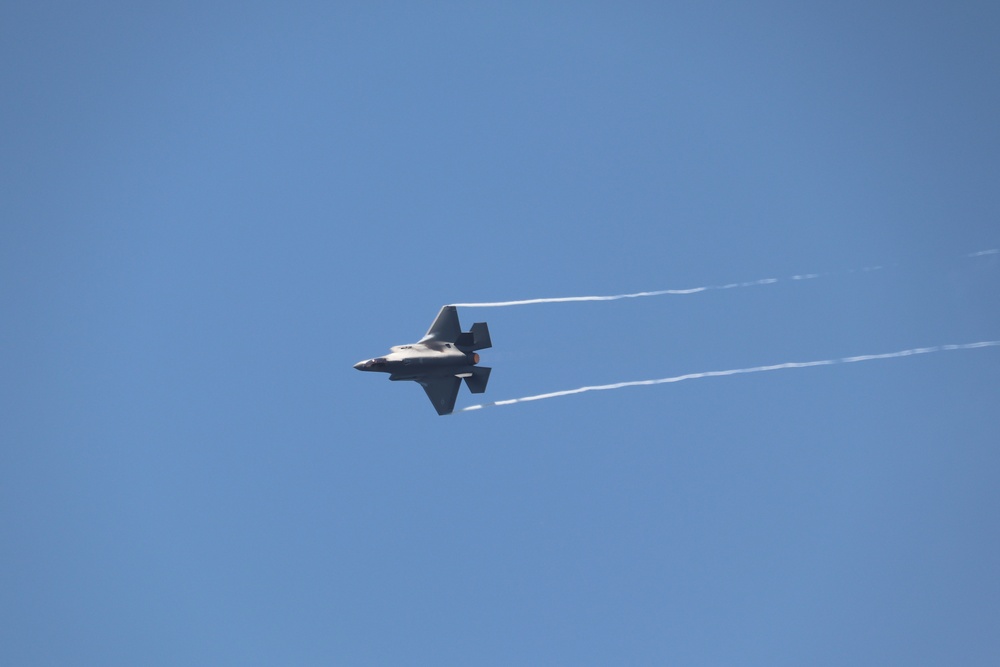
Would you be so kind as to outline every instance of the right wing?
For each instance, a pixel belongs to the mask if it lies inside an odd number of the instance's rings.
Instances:
[[[453,376],[445,377],[423,378],[417,380],[423,387],[428,397],[431,401],[439,415],[450,414],[453,410],[461,384],[461,378]]]

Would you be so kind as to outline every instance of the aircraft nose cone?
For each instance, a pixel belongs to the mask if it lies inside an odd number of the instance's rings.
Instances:
[[[364,365],[366,361],[361,361],[353,365],[353,368],[357,370],[363,370]]]

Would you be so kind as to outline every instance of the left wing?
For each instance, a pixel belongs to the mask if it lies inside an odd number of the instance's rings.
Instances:
[[[458,338],[461,332],[456,306],[447,305],[442,307],[439,313],[427,332],[420,342],[426,342],[432,340],[443,342],[454,343]]]
[[[453,411],[461,383],[461,378],[453,376],[447,377],[421,378],[416,381],[422,385],[428,397],[431,401],[439,415],[449,414]]]

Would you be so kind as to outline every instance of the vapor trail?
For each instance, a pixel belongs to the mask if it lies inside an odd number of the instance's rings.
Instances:
[[[449,304],[458,307],[478,307],[482,308],[554,303],[610,301],[625,299],[670,295],[687,295],[714,290],[723,290],[775,284],[782,280],[793,281],[809,280],[839,273],[847,273],[870,272],[884,270],[884,266],[878,265],[838,272],[832,272],[824,274],[812,273],[792,275],[784,279],[774,278],[765,278],[757,280],[719,285],[702,286],[683,289],[670,289],[613,295],[557,297],[489,302],[474,302]],[[968,254],[966,257],[972,258],[996,254],[1000,254],[1000,249],[990,249]]]
[[[600,391],[618,389],[626,387],[655,385],[679,382],[687,380],[763,372],[786,369],[803,368],[895,358],[946,351],[963,350],[1000,346],[1000,341],[985,341],[965,344],[953,344],[909,349],[895,352],[802,362],[790,362],[778,364],[735,369],[694,373],[665,378],[637,381],[621,382],[612,384],[580,387],[575,389],[559,391],[465,407],[460,412],[479,410],[486,407],[511,405],[517,403],[547,399],[593,391]]]
[[[459,307],[500,307],[522,305],[552,303],[598,301],[610,301],[623,299],[667,295],[687,295],[712,290],[718,290],[769,284],[778,282],[777,278],[766,278],[754,281],[715,286],[703,286],[684,289],[673,289],[604,296],[583,296],[542,298],[495,302],[463,303],[450,304]],[[819,277],[817,273],[790,277],[790,279],[798,280],[809,279]]]

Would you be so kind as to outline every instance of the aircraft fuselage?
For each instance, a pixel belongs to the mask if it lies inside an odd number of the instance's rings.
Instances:
[[[474,352],[463,352],[450,343],[437,343],[430,345],[421,343],[393,347],[388,355],[362,361],[354,365],[355,370],[390,373],[390,380],[414,380],[420,377],[435,376],[451,376],[464,374],[479,362],[479,355]]]

